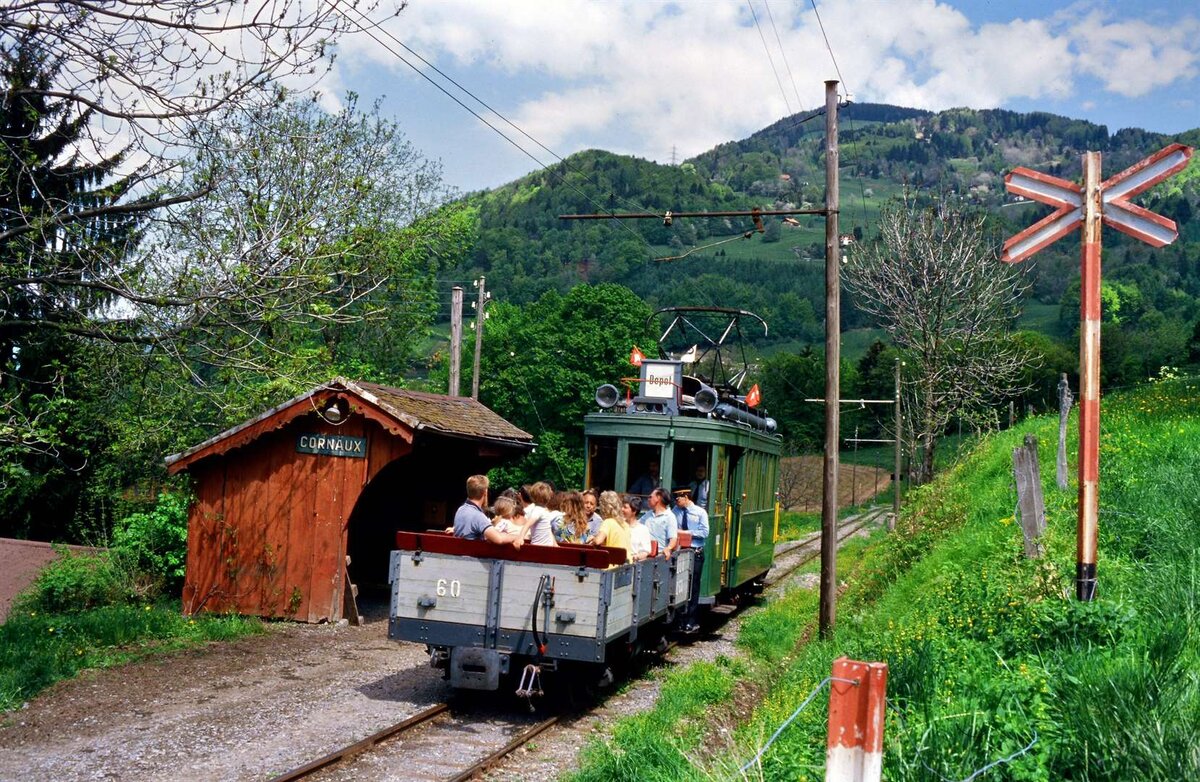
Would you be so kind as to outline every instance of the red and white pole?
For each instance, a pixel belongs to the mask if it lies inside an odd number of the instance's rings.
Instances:
[[[882,773],[883,737],[886,699],[887,663],[870,663],[853,661],[843,657],[833,662],[828,726],[827,755],[825,782],[879,782]]]
[[[1099,437],[1100,429],[1101,271],[1102,218],[1100,178],[1101,156],[1100,152],[1088,152],[1083,155],[1083,230],[1081,256],[1081,283],[1080,370],[1077,558],[1076,592],[1079,601],[1092,601],[1095,595],[1097,575],[1096,571],[1098,520]]]

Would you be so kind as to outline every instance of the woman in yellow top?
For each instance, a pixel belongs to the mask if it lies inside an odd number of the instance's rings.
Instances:
[[[598,510],[602,518],[601,524],[595,536],[591,542],[595,545],[599,545],[623,549],[626,553],[626,563],[631,561],[629,530],[621,519],[620,497],[615,491],[605,491],[600,494],[598,505]]]

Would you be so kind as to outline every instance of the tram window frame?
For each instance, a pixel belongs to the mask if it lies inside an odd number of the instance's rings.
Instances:
[[[713,444],[695,441],[676,441],[673,446],[672,470],[670,488],[689,486],[695,481],[695,471],[697,467],[704,466],[710,487],[709,494],[711,499],[712,492],[712,482],[711,477],[714,448]]]
[[[588,439],[587,449],[588,459],[585,482],[587,487],[603,491],[614,489],[617,484],[620,443],[618,438],[609,436],[595,436]],[[597,466],[602,466],[603,470],[597,470]]]
[[[619,444],[617,480],[623,479],[624,493],[630,493],[630,488],[648,469],[650,463],[656,459],[659,466],[658,478],[660,486],[670,487],[663,483],[663,477],[671,467],[670,449],[660,441],[625,440]],[[656,457],[651,455],[656,451]],[[638,495],[644,497],[649,495]]]

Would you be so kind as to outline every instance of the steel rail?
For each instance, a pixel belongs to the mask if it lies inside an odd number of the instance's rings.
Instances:
[[[837,545],[841,543],[871,522],[878,520],[885,509],[878,510],[862,514],[850,523],[843,523],[838,529]],[[819,556],[820,551],[818,550],[801,557],[799,561],[780,573],[772,574],[771,585],[775,585],[789,576],[798,569]],[[788,549],[782,553],[787,553],[795,550],[801,546],[797,545]]]
[[[489,755],[461,773],[451,778],[450,782],[466,782],[487,771],[499,762],[543,732],[558,723],[559,717],[553,716],[528,728],[503,747]]]
[[[385,740],[430,721],[449,710],[449,704],[440,703],[377,732],[363,739],[292,770],[273,778],[270,782],[290,782],[309,776],[322,769],[345,761],[374,747]]]

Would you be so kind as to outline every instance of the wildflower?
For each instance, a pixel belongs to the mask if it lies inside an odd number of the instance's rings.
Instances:
[[[51,627],[47,629],[49,633],[53,634],[55,631],[54,627]]]

